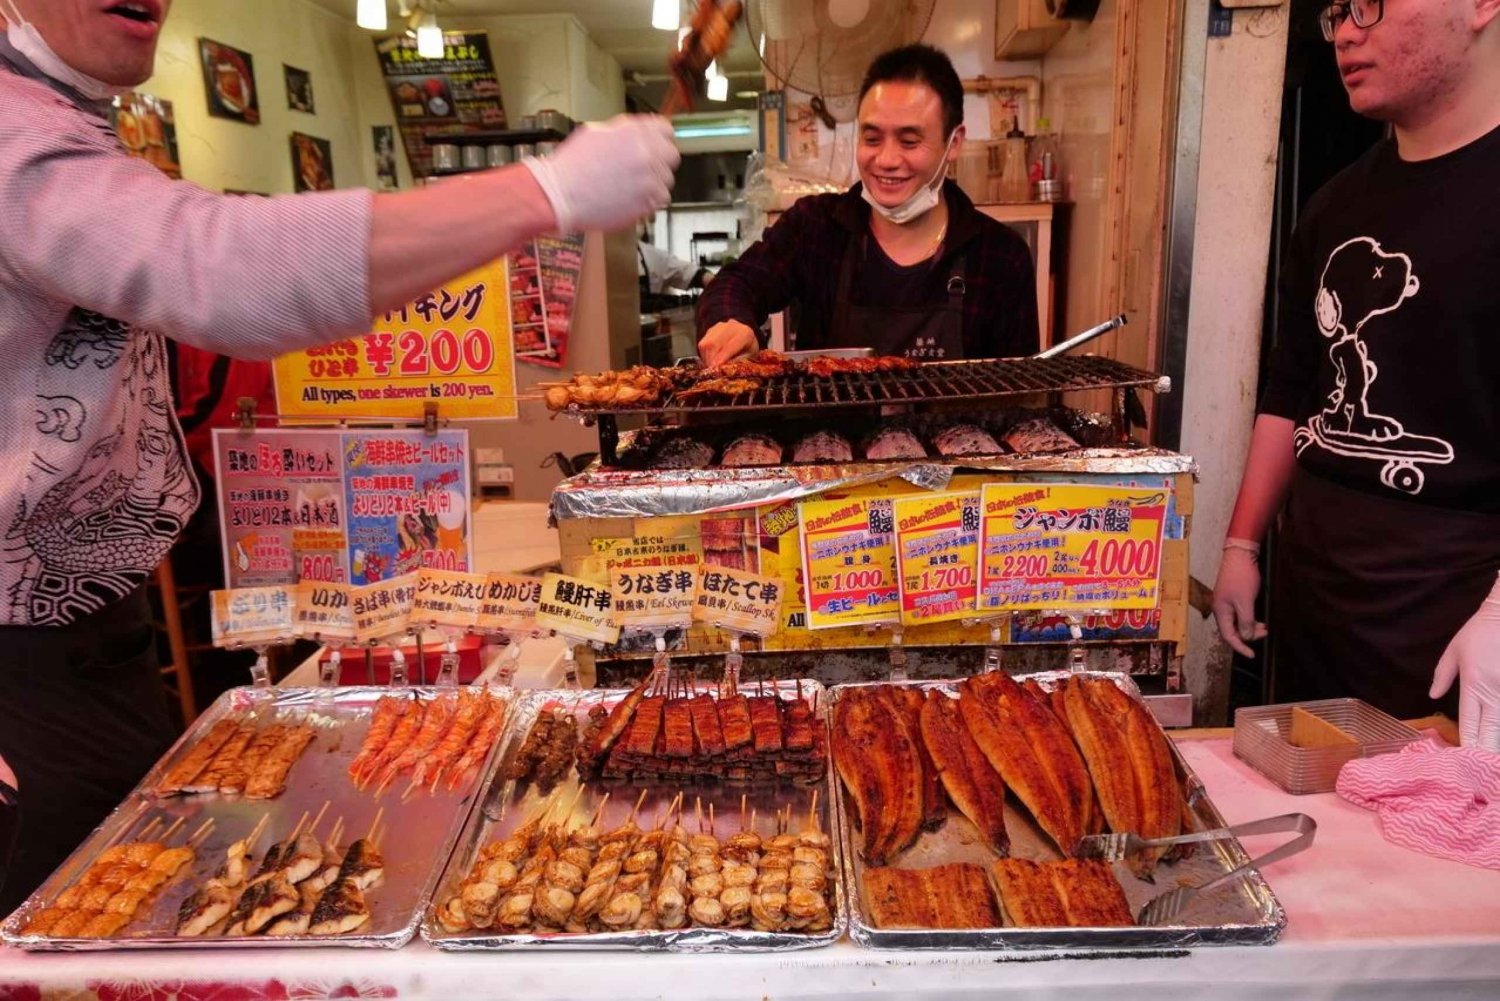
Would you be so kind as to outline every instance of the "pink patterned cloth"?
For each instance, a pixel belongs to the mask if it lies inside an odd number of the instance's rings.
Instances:
[[[1487,868],[1500,869],[1500,754],[1474,747],[1450,747],[1433,738],[1410,745],[1397,753],[1352,760],[1340,771],[1336,789],[1343,798],[1378,814],[1384,836],[1393,843],[1415,851]]]

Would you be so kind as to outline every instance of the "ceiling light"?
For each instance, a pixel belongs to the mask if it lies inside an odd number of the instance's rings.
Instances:
[[[443,33],[437,22],[436,15],[429,11],[423,14],[417,29],[417,51],[419,56],[425,59],[439,59],[443,58],[445,50]]]
[[[737,99],[748,100],[759,98],[759,92],[755,90],[742,90],[734,92],[734,95]]]
[[[387,8],[385,0],[358,0],[357,7],[356,21],[358,26],[365,29],[377,31],[387,30],[388,26]]]
[[[679,0],[654,0],[652,10],[651,23],[653,28],[670,31],[678,31],[680,23],[680,17]]]
[[[701,126],[693,125],[676,128],[673,132],[678,139],[700,138],[711,138],[750,135],[751,130],[750,126],[742,124],[736,125],[719,125]]]
[[[726,101],[728,97],[728,78],[723,76],[710,77],[707,83],[707,96],[709,100],[720,102]]]

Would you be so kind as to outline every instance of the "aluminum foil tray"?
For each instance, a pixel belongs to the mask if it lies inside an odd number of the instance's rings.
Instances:
[[[848,920],[841,864],[832,859],[834,872],[829,901],[835,917],[832,928],[823,933],[763,932],[750,929],[694,928],[593,933],[502,934],[490,931],[447,932],[437,921],[433,907],[422,924],[421,936],[438,949],[456,951],[501,950],[601,950],[698,953],[795,951],[827,946],[844,936]],[[682,823],[695,834],[694,803],[701,796],[704,813],[713,802],[717,833],[721,838],[749,826],[752,812],[761,834],[770,834],[772,815],[790,805],[795,819],[806,820],[813,791],[817,790],[819,824],[833,838],[832,853],[843,856],[828,793],[830,772],[816,785],[790,785],[774,788],[725,784],[664,785],[606,781],[588,784],[576,802],[571,819],[586,824],[606,792],[611,795],[599,825],[606,830],[623,822],[644,789],[646,795],[637,819],[644,829],[682,791],[686,808]],[[543,690],[529,694],[517,707],[502,756],[480,808],[470,818],[433,897],[436,907],[456,893],[482,846],[509,835],[548,798],[505,777],[505,771],[542,708],[569,707],[580,719],[580,734],[589,709],[596,705],[614,706],[629,690]],[[557,788],[559,803],[573,802],[578,789],[577,769],[571,769]],[[802,680],[801,691],[814,699],[820,718],[826,696],[819,682]],[[796,690],[798,681],[765,682],[765,690],[788,696]],[[745,813],[741,812],[741,795],[745,795]]]
[[[406,780],[398,780],[378,801],[372,790],[358,791],[346,771],[368,729],[373,706],[382,695],[406,692],[426,701],[441,691],[432,687],[271,688],[230,689],[203,713],[126,799],[0,928],[4,941],[24,949],[77,951],[111,949],[189,948],[194,949],[317,947],[399,948],[413,937],[437,880],[477,796],[496,766],[503,733],[480,771],[453,791],[421,792],[401,803]],[[353,934],[316,936],[179,937],[173,932],[179,905],[219,868],[230,845],[248,833],[265,814],[269,823],[254,847],[257,864],[269,845],[291,831],[305,811],[315,816],[325,803],[329,804],[317,833],[326,834],[341,816],[351,839],[365,835],[382,806],[380,846],[386,862],[384,879],[366,892],[372,919]],[[75,881],[105,847],[159,815],[168,824],[183,818],[182,832],[191,832],[210,817],[216,822],[191,863],[169,881],[151,906],[114,938],[63,938],[21,934],[29,919]],[[315,726],[315,738],[288,773],[286,790],[271,800],[254,800],[216,794],[158,798],[150,791],[196,740],[221,719],[236,715],[266,723],[304,717]]]
[[[1421,739],[1421,733],[1358,698],[1342,698],[1237,709],[1235,716],[1233,752],[1290,794],[1333,792],[1341,767],[1351,759],[1392,752]],[[1355,743],[1330,747],[1297,747],[1290,742],[1293,708],[1300,708],[1345,732]]]
[[[1018,953],[1035,950],[1087,953],[1104,951],[1163,952],[1204,945],[1258,945],[1275,943],[1286,926],[1286,913],[1259,872],[1213,892],[1184,915],[1182,924],[1151,927],[1102,928],[880,929],[871,924],[862,897],[864,863],[858,853],[853,809],[840,784],[834,805],[843,853],[851,937],[858,945],[875,949],[979,949]],[[1237,839],[1205,843],[1188,859],[1158,865],[1154,885],[1135,877],[1122,862],[1113,866],[1133,914],[1149,899],[1177,885],[1196,885],[1250,861]],[[900,868],[921,868],[958,862],[986,865],[997,857],[984,845],[972,825],[950,804],[949,818],[938,831],[925,833],[893,863]],[[1062,857],[1029,815],[1008,796],[1005,821],[1011,838],[1011,857],[1047,862]],[[1196,831],[1225,825],[1200,782],[1169,740]],[[1018,676],[1018,681],[1033,677],[1048,691],[1070,671],[1053,671]],[[1127,676],[1108,672],[1076,672],[1109,678],[1139,699],[1141,693]],[[912,687],[957,693],[957,681],[907,682]],[[836,686],[830,689],[828,721],[842,692],[870,684]]]

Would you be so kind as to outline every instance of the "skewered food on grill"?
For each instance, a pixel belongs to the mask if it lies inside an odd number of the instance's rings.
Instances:
[[[725,447],[719,464],[726,468],[733,468],[776,465],[782,461],[783,448],[775,439],[763,434],[749,433],[736,438]]]
[[[933,436],[933,444],[941,456],[950,457],[988,455],[1002,454],[1003,449],[991,434],[977,425],[970,423],[956,423],[942,429]]]
[[[1048,418],[1037,418],[1021,422],[1009,430],[1004,437],[1005,443],[1014,451],[1022,453],[1041,453],[1066,451],[1078,448],[1080,444],[1060,428]]]
[[[522,785],[533,782],[542,794],[550,793],[572,765],[578,741],[577,722],[573,714],[563,709],[557,708],[541,711],[507,771],[507,776]]]
[[[782,354],[769,350],[762,350],[751,355],[731,361],[707,370],[711,376],[719,378],[742,378],[767,379],[790,375],[796,371],[796,363]]]
[[[992,894],[982,866],[967,864],[951,864],[931,868],[910,870],[881,867],[868,867],[864,873],[864,892],[872,922],[878,928],[924,928],[947,929],[986,928],[1000,926]]]
[[[991,868],[1007,924],[1020,927],[1116,927],[1133,925],[1134,921],[1122,889],[1109,866],[1101,861],[1072,859],[1040,863],[1016,859],[1003,859],[993,863]]]
[[[700,396],[733,397],[759,389],[763,384],[761,378],[714,376],[699,380],[686,389],[679,391],[675,399],[684,400]]]
[[[845,374],[861,374],[906,371],[917,368],[920,363],[903,357],[891,356],[844,358],[822,356],[811,359],[804,363],[803,369],[807,374],[820,377],[828,377]]]
[[[853,460],[853,453],[848,440],[841,435],[828,431],[815,431],[798,441],[793,449],[792,461],[796,463],[834,463],[849,462]]]
[[[927,457],[927,451],[915,434],[906,428],[893,427],[880,429],[868,440],[864,448],[865,459],[875,461],[919,459]]]

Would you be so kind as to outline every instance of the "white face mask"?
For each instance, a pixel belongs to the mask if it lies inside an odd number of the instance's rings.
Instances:
[[[4,0],[2,11],[7,21],[7,37],[10,43],[39,70],[51,78],[72,88],[90,100],[106,100],[127,92],[132,88],[105,83],[79,71],[58,56],[33,25],[22,17],[13,0]]]
[[[901,225],[911,222],[935,208],[939,201],[948,163],[948,155],[959,130],[955,128],[947,143],[937,171],[920,189],[903,202],[893,207],[888,207],[876,201],[868,186],[862,187],[862,196],[875,212],[891,222]]]

